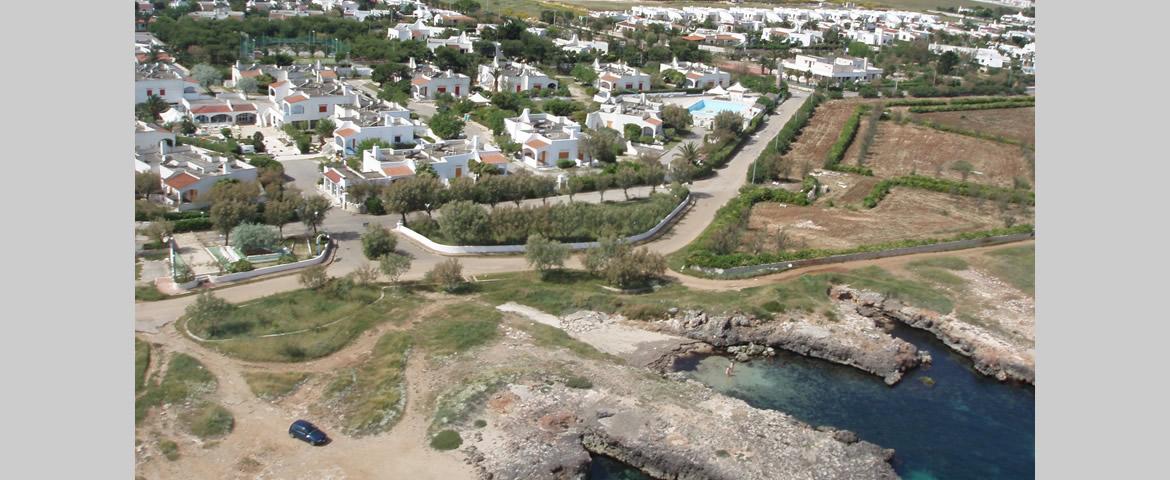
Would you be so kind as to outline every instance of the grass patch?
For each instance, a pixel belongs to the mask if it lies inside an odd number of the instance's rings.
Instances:
[[[303,372],[244,372],[243,375],[253,393],[259,398],[266,400],[275,400],[283,397],[291,393],[303,382],[308,378],[308,374]]]
[[[475,419],[474,426],[477,428],[483,428],[487,426],[487,422],[485,420],[481,419],[477,419],[476,421]]]
[[[152,283],[147,285],[135,285],[135,301],[155,301],[162,300],[168,297],[168,296],[159,291],[155,284]]]
[[[136,338],[134,343],[135,351],[135,390],[136,394],[141,392],[146,389],[146,376],[150,361],[151,355],[151,347],[149,343]]]
[[[170,461],[174,461],[180,458],[180,454],[178,449],[178,445],[173,441],[168,439],[164,439],[158,442],[158,448],[165,458]]]
[[[588,344],[575,339],[559,328],[532,321],[521,321],[514,323],[517,327],[530,335],[535,345],[551,349],[564,348],[581,357],[612,362],[622,362],[619,358],[613,356],[600,351]]]
[[[579,376],[574,375],[567,378],[564,383],[567,387],[577,389],[590,389],[593,385],[591,381],[585,377]]]
[[[989,252],[984,256],[993,260],[988,267],[995,276],[1030,295],[1035,295],[1035,249],[1033,245],[1000,249]]]
[[[226,436],[234,428],[234,418],[229,410],[214,402],[207,402],[185,416],[185,422],[192,433],[204,440]]]
[[[946,270],[940,268],[910,265],[908,269],[915,274],[917,278],[933,284],[939,285],[956,289],[962,288],[966,285],[966,281],[962,278]]]
[[[430,444],[432,448],[443,451],[457,449],[462,443],[462,439],[458,432],[451,430],[443,430],[434,436],[431,441]]]
[[[969,269],[969,263],[958,257],[935,257],[909,262],[908,267],[932,267],[958,271]]]
[[[229,340],[205,344],[234,358],[250,361],[296,362],[320,358],[336,352],[367,330],[388,321],[401,324],[422,302],[420,298],[402,289],[386,289],[384,298],[376,301],[382,293],[380,287],[373,285],[354,285],[347,289],[300,290],[273,295],[241,305],[226,317],[216,320],[214,325],[192,319],[185,323],[191,332],[203,338],[225,338]],[[283,336],[260,338],[260,336],[289,332],[301,332]]]
[[[141,278],[141,274],[143,266],[143,263],[139,261],[135,261],[135,280],[140,282]]]
[[[144,419],[150,408],[169,403],[173,404],[197,399],[215,390],[217,384],[215,378],[203,365],[193,358],[185,354],[177,353],[170,358],[165,376],[160,383],[147,382],[141,394],[137,396],[135,404],[135,418],[136,424]]]
[[[897,277],[885,270],[875,266],[870,266],[844,273],[828,274],[829,281],[835,284],[847,284],[856,288],[879,292],[889,298],[896,299],[911,305],[932,310],[944,314],[951,312],[954,308],[953,301],[946,295],[932,286],[916,281]]]
[[[389,429],[400,418],[405,402],[404,372],[406,365],[407,354],[412,342],[409,334],[402,332],[391,332],[382,336],[374,347],[370,358],[358,366],[340,371],[327,387],[322,398],[323,409],[337,416],[344,433],[354,436],[360,436],[382,432]]]
[[[422,324],[414,330],[414,342],[432,355],[445,355],[461,352],[494,340],[499,334],[497,327],[502,315],[492,307],[478,303],[462,302],[447,306],[429,318],[423,320]]]

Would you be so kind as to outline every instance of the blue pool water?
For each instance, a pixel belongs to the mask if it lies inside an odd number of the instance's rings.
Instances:
[[[1034,479],[1035,399],[1033,386],[1001,383],[973,371],[970,360],[953,353],[929,333],[900,326],[893,334],[932,353],[933,365],[910,372],[898,385],[889,388],[877,377],[848,367],[780,351],[774,359],[761,359],[737,366],[733,377],[724,375],[729,359],[716,356],[682,359],[675,367],[721,392],[744,400],[755,407],[780,410],[812,425],[828,425],[855,431],[862,439],[896,450],[893,465],[903,479]],[[923,381],[927,376],[935,381],[932,387]]]
[[[694,114],[708,116],[713,116],[724,111],[730,111],[740,113],[747,109],[746,105],[740,103],[708,99],[704,99],[693,104],[687,109]]]

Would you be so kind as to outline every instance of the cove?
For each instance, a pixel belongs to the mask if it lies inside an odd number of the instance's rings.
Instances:
[[[812,425],[827,425],[856,432],[863,439],[897,451],[892,462],[899,475],[907,479],[1034,479],[1035,393],[1033,386],[998,382],[975,371],[967,358],[954,353],[929,333],[899,325],[892,334],[932,353],[933,364],[912,370],[894,387],[887,386],[877,377],[852,368],[780,350],[774,358],[760,359],[736,365],[732,378],[724,375],[729,359],[719,356],[697,356],[678,359],[674,367],[720,392],[741,399],[755,407],[779,410]],[[935,383],[928,386],[927,377]]]

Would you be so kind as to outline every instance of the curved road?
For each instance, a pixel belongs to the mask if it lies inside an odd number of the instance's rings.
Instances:
[[[735,196],[744,183],[749,165],[808,97],[807,93],[794,91],[792,97],[780,105],[775,113],[768,118],[765,127],[751,138],[732,160],[712,178],[694,182],[690,187],[696,203],[670,230],[644,245],[655,251],[666,254],[682,249],[697,237],[712,219],[718,209]],[[342,276],[369,262],[362,256],[359,238],[364,222],[380,223],[392,228],[399,218],[392,215],[376,217],[336,210],[331,212],[322,230],[330,232],[338,241],[338,249],[328,270],[331,275]],[[195,296],[185,296],[167,300],[136,304],[136,330],[152,332],[178,318]],[[296,275],[287,275],[216,290],[218,296],[232,302],[241,302],[280,292],[301,288]],[[518,271],[530,269],[522,256],[482,256],[464,259],[464,273],[470,275]],[[411,269],[403,279],[419,279],[437,263],[447,258],[404,239],[399,242],[399,249],[414,257]],[[683,275],[674,276],[688,286],[707,289],[742,288],[737,286],[773,280],[771,276],[748,281],[723,281],[699,279]],[[577,201],[599,201],[599,193],[593,192],[574,196]],[[622,195],[621,190],[612,190],[606,193],[612,199]],[[645,195],[649,188],[631,189],[632,194]],[[569,261],[569,267],[580,267],[579,256]],[[302,227],[291,225],[284,229],[292,234]],[[549,200],[554,202],[567,201],[562,197]]]

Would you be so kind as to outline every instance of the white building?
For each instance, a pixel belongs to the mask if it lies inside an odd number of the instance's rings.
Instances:
[[[196,123],[201,124],[224,125],[252,125],[258,123],[258,114],[256,105],[244,99],[240,99],[238,95],[226,94],[220,97],[195,100],[181,99],[180,104],[161,115],[165,122],[177,122],[185,118],[189,118]]]
[[[616,130],[625,138],[625,125],[630,124],[637,125],[640,130],[639,136],[656,137],[662,137],[664,133],[663,124],[661,117],[661,104],[648,101],[644,93],[631,101],[620,99],[601,105],[598,111],[590,112],[587,116],[585,122],[586,127],[595,130],[603,127]]]
[[[839,57],[831,58],[806,55],[800,54],[791,60],[783,60],[781,64],[786,75],[792,80],[813,83],[823,80],[827,80],[839,83],[850,81],[868,82],[881,77],[882,69],[870,66],[866,58]]]
[[[398,180],[414,177],[423,165],[429,165],[443,185],[449,185],[451,180],[465,176],[475,178],[475,174],[470,171],[470,164],[472,160],[495,166],[500,174],[506,174],[508,159],[498,148],[490,145],[481,148],[478,138],[473,136],[471,140],[455,140],[418,146],[411,149],[385,149],[377,147],[362,152],[362,162],[359,171],[347,167],[323,167],[324,180],[320,188],[327,195],[333,199],[334,203],[350,209],[356,205],[349,200],[348,187],[362,183],[386,185]]]
[[[298,82],[290,80],[280,80],[269,85],[269,100],[275,105],[267,110],[261,119],[263,125],[280,127],[289,122],[303,129],[314,128],[319,120],[333,117],[337,106],[357,103],[356,95],[347,84],[333,80],[320,81],[312,80],[303,80]]]
[[[579,39],[578,35],[575,32],[569,40],[557,38],[552,41],[564,51],[580,54],[590,52],[599,52],[603,54],[608,53],[608,42],[602,41],[587,41]]]
[[[509,92],[534,91],[538,92],[545,89],[554,90],[558,89],[558,81],[550,77],[535,67],[519,62],[502,62],[497,54],[491,64],[478,66],[477,85],[490,92]]]
[[[806,47],[823,42],[823,33],[818,30],[801,30],[799,27],[795,28],[770,27],[761,29],[761,39],[765,41],[773,41],[788,40],[794,44]]]
[[[177,64],[160,62],[153,63],[143,63],[135,65],[135,103],[143,103],[151,96],[158,96],[168,103],[175,104],[184,98],[194,99],[205,98],[197,81],[189,77],[187,71]]]
[[[209,194],[212,186],[220,180],[233,179],[243,182],[255,181],[257,177],[257,169],[246,163],[229,157],[221,156],[214,152],[194,146],[186,145],[175,147],[170,146],[166,140],[161,140],[157,148],[149,150],[140,150],[136,152],[135,167],[136,172],[152,172],[158,174],[161,179],[164,201],[180,210],[185,210],[206,207],[209,203]]]
[[[377,111],[350,106],[339,106],[335,118],[337,127],[333,133],[335,151],[343,156],[358,155],[357,146],[367,139],[379,139],[393,146],[417,144],[417,138],[425,133],[427,129],[426,125],[419,121],[410,119],[410,111],[398,105],[393,104],[390,108]]]
[[[411,90],[413,99],[435,99],[439,94],[447,93],[457,98],[462,98],[470,95],[471,85],[470,77],[460,73],[455,73],[450,70],[442,71],[433,65],[428,64],[418,65],[412,57],[408,65],[412,72]]]
[[[651,80],[649,75],[642,72],[637,68],[620,63],[613,63],[601,64],[597,58],[592,65],[598,76],[593,85],[600,91],[609,92],[626,90],[631,91],[639,91],[651,90]]]
[[[469,53],[473,51],[473,44],[480,38],[472,36],[468,36],[465,31],[458,35],[443,39],[432,37],[426,39],[427,48],[432,52],[439,48],[444,46],[458,50],[464,53]]]
[[[730,86],[731,80],[730,74],[715,67],[696,62],[679,62],[675,56],[670,63],[664,63],[660,65],[660,72],[664,72],[672,70],[682,73],[686,79],[684,86],[687,88],[712,88],[716,86],[726,87]]]
[[[535,168],[550,168],[556,166],[557,161],[567,159],[574,160],[579,166],[588,162],[579,144],[581,133],[580,125],[568,118],[545,113],[533,114],[526,107],[519,116],[505,119],[505,130],[513,141],[520,144],[523,158],[525,163]]]
[[[977,48],[935,44],[929,44],[929,49],[932,53],[941,54],[950,51],[973,60],[977,63],[982,66],[993,68],[1002,68],[1006,65],[1010,64],[1010,58],[1003,55],[997,50],[992,48]]]
[[[171,146],[174,145],[176,137],[174,133],[156,124],[148,123],[136,120],[135,123],[135,147],[136,151],[145,151],[155,149],[159,147],[161,141],[168,141]]]

